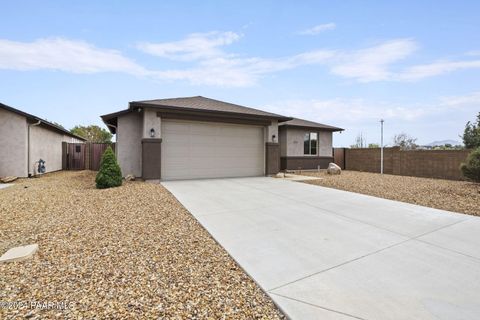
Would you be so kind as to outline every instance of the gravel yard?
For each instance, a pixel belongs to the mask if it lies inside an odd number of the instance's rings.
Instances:
[[[13,187],[0,190],[0,255],[13,246],[39,243],[40,250],[30,261],[0,264],[0,301],[11,303],[29,303],[19,309],[0,307],[0,319],[8,319],[27,315],[31,318],[111,318],[208,319],[283,319],[282,315],[264,292],[251,280],[169,192],[160,185],[140,182],[127,182],[120,188],[100,190],[94,189],[94,172],[55,172],[37,179],[18,180]],[[56,303],[65,302],[72,308],[64,310],[29,309],[31,301],[42,303]]]
[[[323,170],[319,172],[302,172],[303,175],[321,177],[321,180],[316,180],[306,181],[306,183],[324,186],[394,200],[406,202],[439,209],[480,216],[480,184],[462,181],[456,181],[402,176],[352,171],[342,171],[341,175],[329,175]]]

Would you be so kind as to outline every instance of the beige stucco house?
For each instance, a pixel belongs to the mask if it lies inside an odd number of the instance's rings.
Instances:
[[[9,176],[25,177],[30,176],[36,173],[37,162],[41,159],[45,161],[46,172],[58,171],[62,169],[62,142],[82,142],[86,140],[73,134],[63,128],[30,114],[0,103],[0,177]]]
[[[314,169],[323,168],[327,168],[329,163],[333,162],[332,133],[337,131],[341,131],[344,129],[302,119],[295,118],[279,124],[280,157],[282,170]]]
[[[295,127],[296,119],[260,110],[203,97],[194,97],[150,100],[130,102],[128,109],[102,116],[103,121],[116,136],[116,154],[124,176],[130,174],[147,179],[160,179],[165,180],[226,177],[259,176],[278,173],[281,169],[281,157],[286,159],[285,165],[291,163],[289,158],[295,157],[297,162],[304,158],[303,169],[316,168],[318,164],[324,164],[328,157],[331,162],[332,132],[343,129],[328,126],[314,128],[321,138],[308,144],[316,144],[316,154],[301,155],[301,151],[296,145],[299,136],[303,139],[304,132],[313,132],[311,127]],[[303,146],[303,140],[299,142]]]

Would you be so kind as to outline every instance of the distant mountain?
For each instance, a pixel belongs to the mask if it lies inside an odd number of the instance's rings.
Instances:
[[[425,145],[426,146],[431,147],[438,146],[442,146],[446,144],[449,144],[453,146],[458,145],[462,145],[464,144],[460,142],[455,140],[442,140],[440,141],[435,141]]]

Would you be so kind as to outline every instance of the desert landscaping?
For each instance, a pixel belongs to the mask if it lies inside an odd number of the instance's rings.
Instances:
[[[14,185],[0,191],[0,210],[2,217],[0,224],[0,254],[9,248],[36,242],[40,250],[28,261],[0,263],[0,301],[29,303],[21,308],[0,308],[0,319],[11,319],[26,316],[33,319],[59,318],[118,318],[219,319],[224,318],[247,319],[283,319],[282,315],[266,295],[165,188],[160,185],[141,182],[126,182],[120,187],[103,190],[95,189],[95,172],[88,171],[51,173],[35,179],[19,179]],[[30,308],[30,303],[35,302],[67,302],[67,310]]]
[[[348,191],[394,200],[450,211],[463,213],[471,215],[480,216],[480,184],[466,181],[459,181],[403,176],[384,174],[343,170],[340,175],[328,175],[324,169],[320,171],[304,171],[300,173],[303,175],[318,177],[322,179],[306,181],[306,183]]]

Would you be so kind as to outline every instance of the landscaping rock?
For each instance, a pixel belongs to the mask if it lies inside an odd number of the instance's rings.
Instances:
[[[19,177],[13,176],[6,176],[8,177],[4,177],[0,179],[1,182],[4,183],[9,183],[14,181]]]
[[[38,245],[36,244],[31,244],[33,245],[28,245],[24,246],[16,247],[10,249],[0,257],[0,263],[5,262],[22,261],[32,257],[38,249]]]
[[[0,192],[0,255],[13,247],[28,243],[37,243],[41,249],[30,259],[17,263],[0,263],[0,301],[65,302],[68,308],[64,310],[53,309],[47,310],[25,308],[19,309],[0,308],[0,319],[21,319],[27,316],[33,319],[267,319],[275,320],[285,318],[264,291],[251,279],[183,206],[160,184],[151,184],[137,181],[125,182],[119,188],[95,189],[95,173],[91,171],[71,171],[46,174],[40,179],[25,179],[20,186],[13,186],[6,192]]]
[[[125,175],[125,180],[128,181],[135,181],[136,177],[134,175],[130,174],[129,173],[126,177]]]
[[[329,165],[327,169],[327,173],[330,174],[334,175],[341,174],[341,170],[342,171],[340,167],[334,163],[329,163]]]
[[[304,174],[310,176],[324,178],[320,180],[305,181],[306,183],[374,196],[399,201],[450,211],[459,212],[472,215],[480,216],[480,184],[463,181],[459,181],[402,176],[396,175],[373,173],[343,170],[341,175],[328,175],[324,169],[319,172],[305,172]]]

